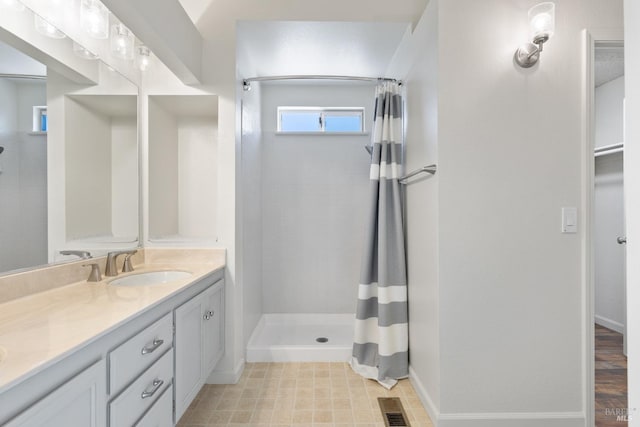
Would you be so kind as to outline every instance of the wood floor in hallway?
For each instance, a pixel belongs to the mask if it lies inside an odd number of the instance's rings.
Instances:
[[[623,338],[621,334],[596,324],[595,329],[595,413],[596,427],[622,427],[627,426],[626,416],[627,404],[627,359],[623,352]]]

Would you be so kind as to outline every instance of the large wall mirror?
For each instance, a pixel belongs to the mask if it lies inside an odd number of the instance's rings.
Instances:
[[[70,48],[69,63],[61,63],[60,56],[51,59],[48,66],[46,53],[34,46],[33,40],[19,40],[0,22],[0,138],[0,274],[79,258],[59,253],[66,250],[90,251],[94,255],[101,255],[108,251],[139,246],[138,86],[99,60],[74,57],[71,40],[62,41],[58,49]],[[96,72],[92,82],[73,78],[75,65],[91,61]]]

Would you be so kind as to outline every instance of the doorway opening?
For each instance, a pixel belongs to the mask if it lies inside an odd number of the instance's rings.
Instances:
[[[593,358],[595,426],[601,427],[626,425],[627,417],[626,299],[624,191],[623,160],[624,152],[623,134],[624,130],[624,54],[623,43],[619,41],[596,41],[593,46],[593,78],[591,102],[592,123],[590,139],[593,152],[591,197],[592,202],[591,209],[592,227],[591,251],[593,255],[593,311],[594,349]]]

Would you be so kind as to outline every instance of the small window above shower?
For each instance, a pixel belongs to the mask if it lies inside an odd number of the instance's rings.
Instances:
[[[365,132],[364,121],[364,107],[302,107],[282,106],[277,109],[277,129],[278,133],[293,134],[301,133],[328,134],[361,134]]]

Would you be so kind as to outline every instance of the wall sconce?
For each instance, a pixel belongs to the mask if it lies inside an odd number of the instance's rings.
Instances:
[[[109,13],[106,7],[99,0],[81,0],[81,6],[80,13],[81,25],[84,31],[92,37],[98,39],[106,39],[109,35]]]
[[[121,24],[116,24],[111,27],[111,33],[110,44],[112,53],[117,57],[127,60],[134,60],[134,36],[132,32],[122,24]]]
[[[145,46],[141,45],[142,46],[138,46],[137,51],[136,63],[139,70],[143,72],[147,70],[150,65],[150,56],[151,52],[149,48]]]
[[[531,8],[528,12],[530,31],[532,42],[527,43],[519,47],[515,53],[514,57],[517,64],[524,68],[529,68],[536,64],[543,49],[543,44],[553,36],[555,27],[555,4],[552,2],[543,2]]]

